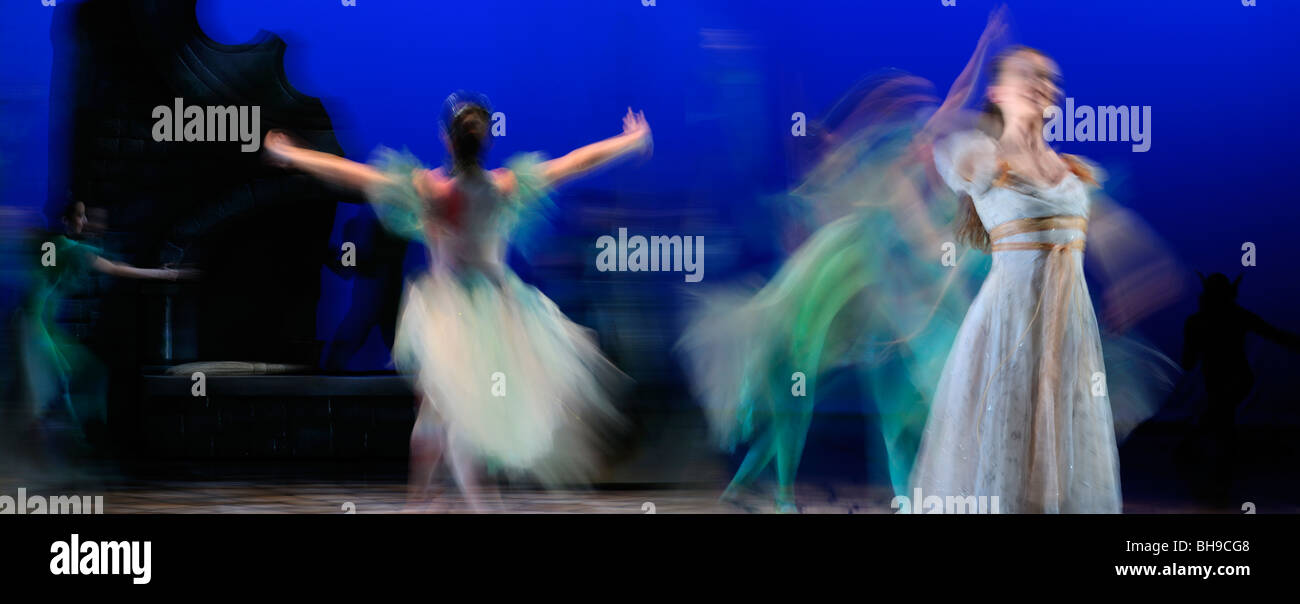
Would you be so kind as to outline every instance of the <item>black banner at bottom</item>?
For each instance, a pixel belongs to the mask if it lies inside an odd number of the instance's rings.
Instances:
[[[628,586],[717,584],[756,587],[768,579],[826,582],[877,581],[939,592],[967,579],[1011,583],[1026,580],[1159,588],[1253,587],[1295,578],[1293,547],[1300,521],[1296,516],[913,516],[891,515],[819,516],[727,516],[648,514],[616,516],[442,516],[341,514],[284,516],[255,515],[153,516],[31,516],[0,519],[5,537],[0,562],[13,587],[142,590],[182,594],[228,587],[249,593],[275,586],[306,590],[345,586],[377,587],[428,586],[430,580],[489,581],[487,587],[526,590],[548,585],[578,589],[587,581],[634,580]]]

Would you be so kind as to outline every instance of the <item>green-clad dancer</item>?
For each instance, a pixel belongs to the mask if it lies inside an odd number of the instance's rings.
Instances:
[[[86,205],[79,201],[68,204],[61,217],[65,233],[32,242],[29,291],[13,317],[21,373],[22,401],[11,413],[9,428],[35,437],[48,449],[76,448],[85,445],[84,428],[88,422],[106,420],[104,392],[106,381],[102,364],[86,347],[59,326],[57,319],[64,298],[87,287],[95,271],[121,278],[171,280],[192,277],[195,271],[171,269],[146,269],[107,259],[99,248],[79,240],[87,227]]]

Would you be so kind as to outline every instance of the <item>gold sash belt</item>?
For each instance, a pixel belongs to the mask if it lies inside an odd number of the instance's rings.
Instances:
[[[1028,218],[1009,221],[998,225],[989,231],[990,239],[995,243],[993,251],[997,251],[997,246],[1006,244],[997,244],[996,242],[1011,236],[1025,233],[1059,229],[1072,229],[1086,232],[1088,220],[1081,216],[1049,216],[1045,217]],[[1044,244],[1049,248],[1033,248],[1036,249],[1049,249],[1053,244]]]

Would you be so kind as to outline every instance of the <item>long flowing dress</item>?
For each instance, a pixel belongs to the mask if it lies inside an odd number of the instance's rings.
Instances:
[[[383,149],[375,162],[394,182],[367,192],[382,222],[395,233],[424,242],[431,252],[429,272],[408,283],[400,311],[393,355],[397,368],[407,375],[455,446],[463,446],[492,468],[552,485],[573,485],[587,481],[598,468],[606,433],[622,421],[611,399],[627,378],[602,356],[591,331],[572,322],[540,291],[522,282],[504,262],[507,237],[523,218],[537,213],[549,201],[537,154],[519,155],[506,163],[519,183],[513,195],[502,194],[485,171],[457,175],[450,197],[434,202],[417,192],[413,178],[431,178],[430,172],[411,154]]]
[[[910,484],[925,497],[997,496],[1001,512],[1116,513],[1121,507],[1117,444],[1099,328],[1083,273],[1083,254],[1091,198],[1087,170],[1074,169],[1053,186],[1035,186],[1018,179],[996,160],[996,142],[980,132],[952,134],[934,147],[935,166],[952,190],[970,195],[980,218],[992,238],[992,268],[965,316],[939,380]],[[957,166],[971,166],[964,179]]]

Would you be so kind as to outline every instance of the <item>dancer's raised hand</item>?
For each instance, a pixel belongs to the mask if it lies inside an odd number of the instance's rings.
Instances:
[[[652,136],[650,127],[644,115],[644,112],[635,112],[629,107],[627,113],[623,119],[623,129],[624,135],[636,138],[640,142],[642,151],[648,154],[652,148]]]
[[[1007,21],[1008,8],[1004,3],[991,12],[985,28],[979,40],[980,47],[985,48],[1000,38],[1006,33],[1008,28]]]
[[[581,147],[561,157],[542,163],[543,176],[549,184],[554,185],[587,173],[621,157],[638,152],[645,154],[650,153],[652,140],[650,127],[643,113],[633,111],[630,107],[623,120],[623,134]]]

